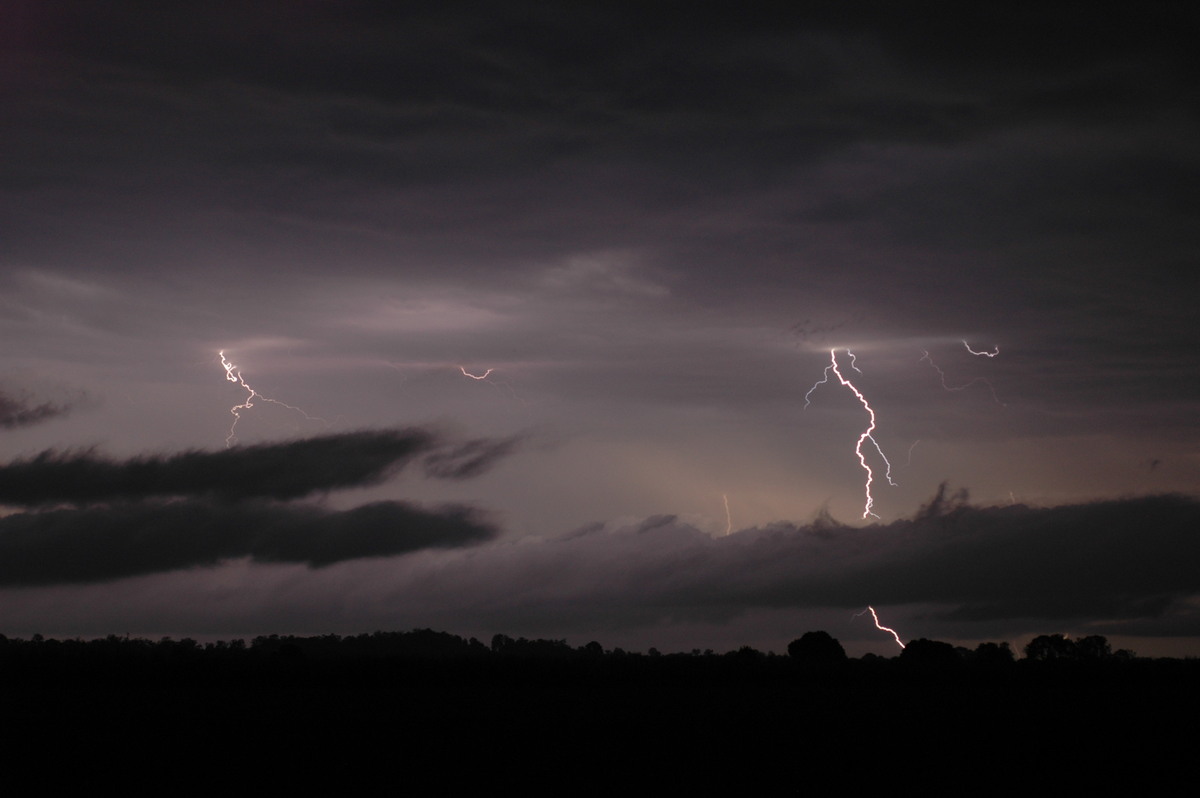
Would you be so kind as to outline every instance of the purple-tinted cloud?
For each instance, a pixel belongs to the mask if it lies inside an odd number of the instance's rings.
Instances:
[[[144,456],[118,462],[91,452],[48,452],[0,466],[0,505],[33,506],[57,503],[81,504],[174,496],[210,496],[230,500],[260,497],[286,501],[319,492],[379,484],[419,456],[425,456],[428,476],[457,480],[477,475],[513,449],[513,441],[476,440],[465,443],[441,440],[437,434],[418,428],[340,433],[279,443],[253,445],[212,452],[192,451],[166,456]]]
[[[0,518],[0,586],[22,586],[98,582],[151,573],[215,565],[224,560],[246,557],[258,562],[304,563],[315,568],[354,558],[395,556],[426,548],[450,548],[475,545],[494,537],[498,531],[475,510],[461,506],[426,509],[399,502],[379,502],[336,513],[319,507],[247,502],[232,504],[194,500],[168,503],[144,502],[103,507],[16,514]]]

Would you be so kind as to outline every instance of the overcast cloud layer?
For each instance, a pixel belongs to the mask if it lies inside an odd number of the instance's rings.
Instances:
[[[489,509],[504,537],[470,553],[421,553],[315,571],[239,561],[153,581],[164,634],[216,628],[222,623],[190,612],[207,579],[241,580],[226,618],[254,618],[257,632],[321,631],[320,624],[470,623],[457,597],[489,582],[466,570],[500,552],[579,547],[577,596],[555,612],[600,619],[599,606],[633,606],[648,582],[701,592],[711,552],[768,544],[821,510],[853,527],[828,526],[836,541],[884,540],[869,567],[834,548],[807,564],[781,554],[772,589],[712,585],[758,608],[739,614],[734,599],[703,630],[684,620],[692,611],[650,614],[670,639],[771,639],[772,594],[811,623],[836,621],[819,613],[834,589],[798,588],[783,568],[820,585],[826,569],[847,606],[896,601],[928,637],[971,629],[1027,628],[1000,618],[1066,618],[1076,629],[1110,623],[1200,636],[1186,612],[1159,609],[1195,600],[1157,557],[1179,554],[1172,543],[1120,538],[1130,556],[1054,595],[1042,583],[1066,565],[1035,539],[1068,539],[1083,547],[1082,509],[1189,516],[1200,484],[1200,109],[1195,92],[1197,11],[1182,4],[945,7],[945,4],[803,3],[781,8],[514,3],[423,7],[369,3],[8,3],[0,27],[0,484],[11,504],[143,496],[128,469],[156,469],[155,496],[298,496],[353,485],[327,500],[329,513],[358,503],[415,498]],[[666,560],[634,583],[597,573],[597,584],[622,585],[631,600],[588,589],[588,557],[599,566],[624,549],[623,537],[560,539],[565,530],[672,516],[669,537],[695,556]],[[98,617],[115,618],[142,582],[19,590],[0,603],[10,626],[67,629],[79,590]],[[948,479],[980,502],[969,545],[910,540],[908,519]],[[307,456],[350,430],[440,429],[437,446],[397,442],[406,454]],[[869,413],[847,385],[819,384],[832,350],[876,416],[868,460],[877,519],[863,517],[866,477],[855,450]],[[1031,562],[982,555],[994,541],[1021,534],[991,517],[1048,525],[1041,538],[1021,537]],[[221,460],[245,387],[228,381],[221,350],[258,398],[236,424],[245,451]],[[987,593],[922,595],[918,587],[969,572]],[[35,469],[75,468],[108,475],[70,488]],[[381,478],[405,461],[438,478],[411,483]],[[423,611],[387,614],[389,590]],[[955,568],[955,555],[1013,575]],[[252,465],[271,452],[295,468]],[[225,462],[251,469],[220,484]]]

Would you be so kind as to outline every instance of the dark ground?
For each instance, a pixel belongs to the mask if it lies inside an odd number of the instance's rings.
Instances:
[[[201,646],[188,641],[4,641],[0,646],[0,745],[9,773],[38,773],[53,781],[117,782],[152,786],[158,778],[242,789],[331,788],[350,793],[474,794],[479,791],[532,794],[709,794],[727,789],[771,795],[881,787],[922,792],[994,793],[1117,782],[1152,785],[1190,761],[1200,700],[1200,661],[1131,659],[1098,662],[920,663],[873,658],[817,666],[745,649],[725,655],[645,655],[570,648],[557,641],[520,641],[530,647],[497,651],[447,635],[426,634],[424,647],[403,635],[350,638],[258,638],[251,647]]]

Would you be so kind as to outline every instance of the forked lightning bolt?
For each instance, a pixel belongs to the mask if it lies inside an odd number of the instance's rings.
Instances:
[[[871,511],[874,502],[871,492],[874,474],[862,450],[864,442],[870,441],[886,465],[885,477],[890,485],[896,485],[891,476],[891,464],[872,434],[876,427],[875,413],[862,393],[839,372],[835,349],[830,349],[831,363],[825,369],[822,379],[816,382],[805,395],[806,402],[805,409],[809,404],[811,395],[818,386],[827,383],[831,371],[836,376],[841,384],[851,390],[867,412],[869,417],[869,425],[859,437],[855,447],[855,451],[862,467],[866,472],[864,518],[868,516],[879,517]],[[855,356],[847,350],[853,368],[861,373],[855,364]]]
[[[226,359],[223,350],[218,353],[228,381],[238,384],[248,392],[245,402],[233,406],[230,411],[234,418],[225,441],[227,449],[231,447],[237,440],[236,427],[241,418],[240,411],[252,408],[256,398],[264,402],[276,404],[294,411],[302,415],[305,419],[327,423],[324,419],[310,415],[300,408],[264,396],[247,384],[237,366]]]
[[[855,614],[853,617],[857,618],[869,612],[873,619],[877,629],[890,633],[893,637],[902,650],[906,647],[895,630],[889,627],[883,626],[880,622],[875,610],[869,604],[866,609]]]

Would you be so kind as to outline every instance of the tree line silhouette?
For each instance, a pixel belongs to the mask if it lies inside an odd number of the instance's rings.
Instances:
[[[779,654],[744,646],[730,651],[642,652],[496,634],[489,642],[426,629],[343,636],[262,635],[247,642],[113,636],[93,640],[0,637],[0,753],[13,765],[59,767],[66,756],[81,773],[150,762],[184,773],[200,762],[219,764],[222,778],[254,779],[266,772],[272,794],[289,774],[302,789],[321,768],[394,763],[408,786],[417,775],[438,794],[471,794],[493,784],[519,782],[525,794],[611,794],[636,782],[640,792],[711,794],[716,787],[738,787],[749,776],[761,792],[792,794],[819,773],[887,786],[898,773],[911,780],[970,778],[999,769],[1054,776],[1064,741],[1102,762],[1185,762],[1188,737],[1174,732],[1200,711],[1200,660],[1156,659],[1112,651],[1105,638],[1046,635],[1033,639],[1019,657],[1005,643],[983,643],[970,650],[939,641],[915,640],[895,656],[848,657],[840,643],[825,631],[806,632]],[[547,763],[570,780],[537,781]]]
[[[720,654],[711,649],[663,654],[653,647],[645,654],[616,647],[607,650],[596,640],[574,648],[562,639],[530,639],[498,633],[488,643],[426,628],[345,636],[331,634],[316,636],[277,635],[257,636],[247,644],[243,638],[202,643],[190,638],[150,640],[144,638],[112,635],[97,639],[48,639],[38,634],[27,640],[0,635],[0,667],[19,668],[22,664],[97,665],[120,662],[147,665],[219,665],[238,663],[332,662],[398,660],[421,661],[456,661],[479,664],[512,662],[607,663],[634,661],[682,663],[701,660],[720,660],[744,664],[789,661],[800,666],[831,667],[853,663],[839,641],[825,631],[809,631],[788,644],[785,657],[746,646]],[[949,668],[983,668],[1033,663],[1120,664],[1140,659],[1130,650],[1113,651],[1105,636],[1094,635],[1073,639],[1061,634],[1035,636],[1025,647],[1019,660],[1007,642],[985,642],[972,649],[928,639],[913,640],[893,658],[868,653],[858,659],[858,663]]]

